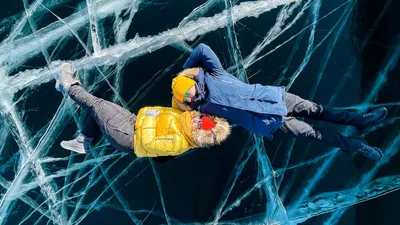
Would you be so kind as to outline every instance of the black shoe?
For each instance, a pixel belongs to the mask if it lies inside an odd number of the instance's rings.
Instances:
[[[372,160],[377,161],[379,161],[383,156],[383,152],[378,148],[370,146],[363,138],[342,136],[342,134],[333,132],[319,130],[320,133],[322,138],[320,140],[332,146],[340,148],[346,151],[354,152],[358,152]]]
[[[370,146],[367,144],[363,143],[359,149],[357,151],[370,159],[374,161],[379,161],[381,160],[383,156],[383,152],[378,148]]]
[[[372,124],[381,122],[382,121],[385,119],[388,113],[386,107],[381,107],[364,114],[363,115],[363,122],[356,126],[360,129],[363,129]]]

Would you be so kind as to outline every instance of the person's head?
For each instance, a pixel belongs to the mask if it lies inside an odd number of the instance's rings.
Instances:
[[[185,103],[190,103],[193,101],[196,94],[196,90],[195,81],[192,79],[182,75],[179,75],[173,79],[171,87],[173,92],[173,94],[178,101]]]
[[[231,129],[229,123],[224,119],[217,117],[200,113],[196,111],[191,111],[189,112],[185,112],[181,115],[182,119],[182,130],[191,141],[199,147],[208,147],[219,144],[225,140],[229,136]]]

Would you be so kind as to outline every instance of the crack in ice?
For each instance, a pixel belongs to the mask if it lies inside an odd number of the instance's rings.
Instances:
[[[142,0],[84,0],[77,6],[72,14],[63,18],[55,13],[54,9],[64,6],[70,0],[22,0],[24,12],[1,20],[0,35],[10,30],[0,45],[0,154],[6,154],[12,138],[19,150],[3,160],[0,169],[0,186],[3,190],[0,201],[0,224],[8,224],[9,213],[23,203],[30,208],[20,220],[18,224],[37,224],[48,223],[73,225],[81,223],[95,210],[107,208],[124,212],[134,224],[144,224],[150,216],[165,220],[167,224],[186,224],[168,213],[160,178],[153,161],[133,173],[136,175],[121,187],[117,187],[117,182],[127,175],[131,167],[145,161],[136,158],[115,174],[111,174],[113,168],[122,163],[127,154],[114,152],[106,155],[106,148],[110,146],[103,138],[82,161],[74,153],[67,156],[53,156],[48,154],[70,119],[80,128],[78,111],[71,99],[63,97],[52,119],[34,134],[24,123],[25,113],[17,107],[30,97],[30,91],[52,81],[56,72],[63,61],[57,58],[59,50],[64,50],[66,42],[70,39],[80,42],[76,49],[85,56],[71,60],[79,71],[84,84],[88,84],[90,92],[104,81],[112,92],[112,100],[120,102],[127,109],[137,105],[161,79],[171,72],[174,67],[180,63],[204,35],[225,28],[227,50],[230,66],[228,70],[241,80],[248,83],[249,77],[246,70],[293,39],[298,38],[279,77],[275,80],[275,84],[282,85],[294,62],[295,54],[300,51],[301,41],[310,28],[307,45],[301,61],[288,80],[287,89],[291,88],[309,63],[313,54],[328,38],[332,38],[321,64],[314,84],[310,89],[311,100],[316,95],[326,69],[331,60],[331,55],[357,1],[350,0],[340,3],[321,17],[322,0],[266,0],[237,2],[230,0],[209,0],[195,8],[174,28],[160,32],[153,36],[141,37],[137,34],[133,39],[127,40],[130,27],[135,23],[135,14],[150,2]],[[296,140],[289,142],[280,168],[274,168],[266,153],[263,137],[250,134],[233,167],[229,178],[212,216],[206,224],[298,224],[318,215],[333,212],[324,225],[336,224],[348,207],[392,192],[400,189],[400,175],[387,176],[372,180],[380,168],[390,162],[391,158],[399,151],[400,135],[389,137],[385,141],[386,150],[384,159],[364,174],[353,188],[309,196],[334,163],[338,150],[334,148],[313,158],[298,162],[291,162]],[[171,65],[153,75],[137,91],[127,102],[121,96],[125,66],[134,59],[166,47],[171,46],[183,52]],[[151,166],[155,177],[163,212],[157,211],[155,202],[150,209],[132,210],[121,192],[131,181],[144,174],[145,170]],[[247,56],[243,55],[236,26],[239,21],[250,17],[255,18],[277,8],[275,23]],[[361,104],[346,107],[342,109],[355,109],[363,112],[370,107],[389,106],[398,107],[400,102],[373,103],[388,79],[388,74],[397,64],[400,53],[399,35],[396,48],[392,50],[370,91]],[[298,171],[292,174],[288,183],[283,183],[287,171],[322,162],[301,191],[298,198],[286,205],[282,204],[294,182]],[[224,220],[233,210],[237,210],[244,200],[254,193],[267,197],[263,203],[265,212],[231,220]],[[232,194],[245,168],[254,157],[256,163],[255,182],[233,199]],[[317,28],[321,21],[346,7],[337,22],[317,44]],[[260,56],[264,50],[290,30],[290,32],[309,10],[309,16],[300,30],[282,42],[274,44],[268,52]],[[359,62],[355,58],[350,64],[328,103],[333,105],[345,82]],[[398,122],[400,117],[393,117],[362,132],[364,136]],[[48,65],[41,68],[22,70],[25,62],[41,56]],[[113,46],[108,46],[106,42],[109,34],[103,28],[105,18],[113,18],[111,35],[115,41]],[[107,185],[91,200],[86,194],[99,185],[101,181]],[[51,15],[56,21],[38,29],[45,15]],[[358,56],[362,53],[371,38],[371,33],[363,40]],[[389,0],[372,28],[375,29],[389,6]],[[68,164],[64,169],[51,168],[54,163]],[[87,44],[81,37],[79,32],[88,30]],[[218,5],[223,5],[222,11],[205,18],[213,10],[218,10]],[[101,75],[90,81],[92,68]],[[7,172],[14,168],[13,180],[8,180]],[[352,129],[345,129],[344,135],[353,135]],[[278,191],[282,184],[286,185],[280,197]],[[29,193],[38,195],[37,199],[30,198]],[[118,205],[109,203],[114,197]],[[306,145],[305,152],[311,147]]]

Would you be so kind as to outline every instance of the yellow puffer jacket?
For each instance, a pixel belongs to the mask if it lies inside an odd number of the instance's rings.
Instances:
[[[137,116],[136,121],[134,143],[134,148],[135,154],[139,157],[175,156],[183,153],[191,148],[195,148],[197,147],[181,130],[185,127],[180,125],[181,116],[182,112],[175,109],[164,107],[145,107],[140,110]],[[150,110],[158,110],[159,114],[155,117],[151,116],[146,116],[146,112]],[[190,130],[186,131],[190,133]]]
[[[214,116],[214,121],[216,124],[215,128],[208,130],[201,130],[192,126],[192,118],[200,116],[201,115],[197,111],[185,112],[168,107],[143,107],[138,113],[135,126],[134,147],[135,154],[139,157],[177,156],[193,148],[204,147],[208,147],[219,144],[225,140],[230,135],[230,125],[223,119]],[[145,115],[148,111],[157,111],[157,115]]]

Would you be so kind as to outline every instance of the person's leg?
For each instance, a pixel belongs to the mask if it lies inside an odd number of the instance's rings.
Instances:
[[[285,95],[285,101],[287,106],[288,112],[288,116],[310,118],[310,119],[326,121],[341,124],[347,125],[351,125],[359,128],[363,128],[373,123],[379,122],[385,118],[387,114],[387,109],[384,107],[379,108],[365,114],[348,110],[338,109],[333,108],[326,106],[320,105],[310,101],[303,99],[296,95],[287,92]]]
[[[383,157],[383,153],[377,148],[370,146],[362,139],[344,136],[338,133],[323,130],[315,128],[303,121],[298,120],[294,117],[284,117],[284,121],[280,129],[285,133],[297,137],[316,140],[324,142],[331,146],[341,148],[350,151],[355,152],[359,152],[363,154],[369,158],[376,161]]]
[[[91,113],[86,113],[85,117],[82,119],[81,123],[82,129],[79,135],[75,138],[71,140],[61,142],[60,145],[65,149],[76,152],[80,154],[85,154],[90,148],[91,143],[93,139],[98,139],[102,134],[101,130],[97,123],[94,119]]]
[[[73,64],[69,63],[65,63],[60,66],[60,69],[55,77],[56,81],[56,89],[61,92],[67,94],[78,104],[83,108],[88,110],[88,112],[96,122],[103,134],[113,147],[119,150],[127,152],[133,152],[133,144],[134,128],[136,116],[123,108],[115,104],[96,97],[87,92],[81,85],[77,77]]]
[[[82,122],[81,127],[82,125],[81,132],[84,136],[92,139],[96,139],[100,137],[102,134],[101,130],[96,121],[93,117],[90,112],[87,112],[86,116]]]
[[[298,117],[313,118],[322,113],[323,109],[322,110],[322,106],[310,101],[303,99],[300,97],[296,95],[286,92],[285,95],[285,99],[286,105],[288,112],[288,117]]]
[[[116,104],[94,96],[89,93],[79,84],[75,84],[70,87],[68,91],[69,96],[79,105],[83,108],[85,108],[92,117],[100,129],[103,134],[113,147],[121,151],[133,153],[133,146],[134,128],[136,116],[120,106]],[[86,127],[82,134],[92,133],[94,127]]]

